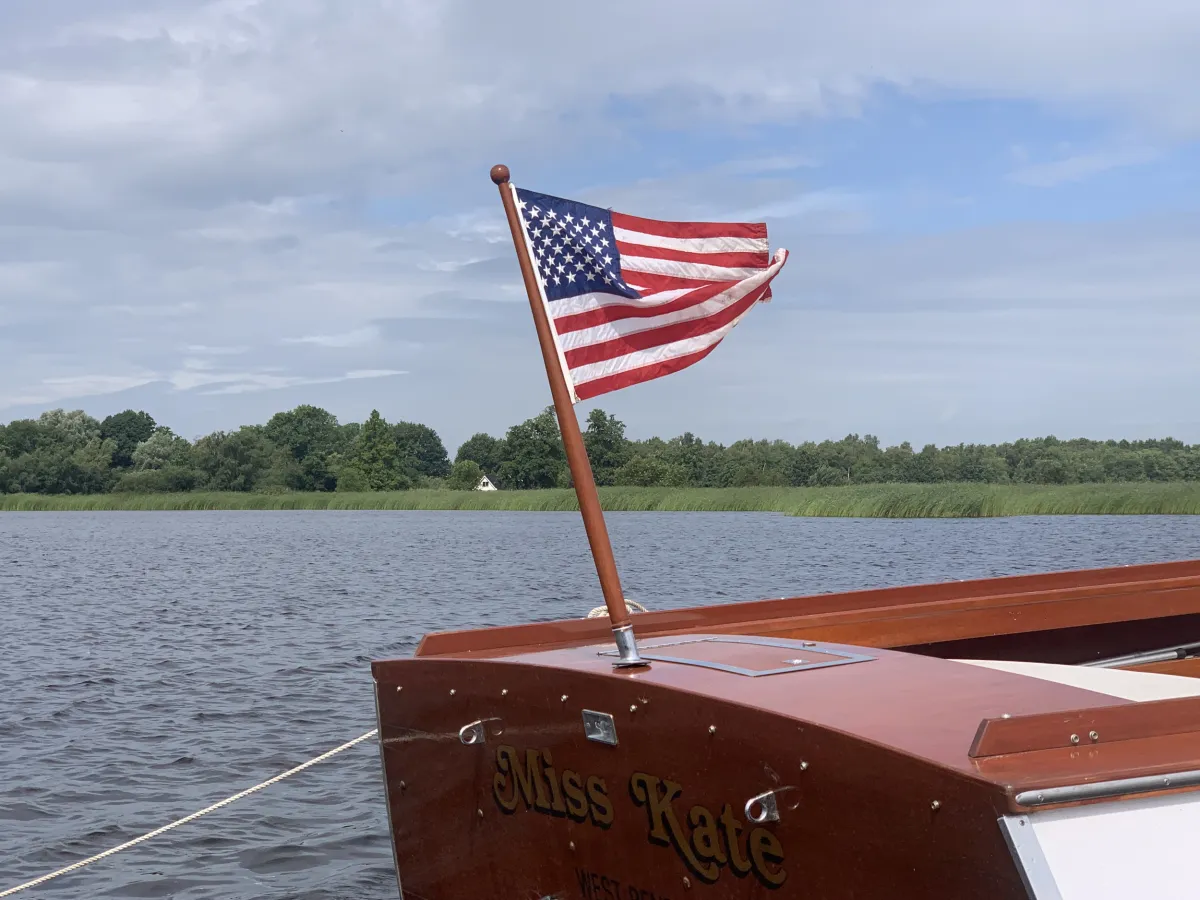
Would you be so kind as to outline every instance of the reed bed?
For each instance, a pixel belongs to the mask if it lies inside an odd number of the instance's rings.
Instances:
[[[1200,515],[1200,483],[1169,483],[1091,484],[1061,486],[950,484],[886,484],[823,488],[652,488],[612,487],[599,490],[605,510],[613,511],[770,512],[793,516],[887,518],[967,518],[1033,515]],[[35,495],[23,494],[0,495],[0,511],[363,510],[489,510],[547,512],[570,512],[578,509],[574,491],[568,489],[488,492],[432,490],[368,493],[236,493],[202,492],[163,494]]]

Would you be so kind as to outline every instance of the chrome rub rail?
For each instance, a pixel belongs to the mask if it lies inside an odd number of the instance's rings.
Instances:
[[[1014,799],[1018,805],[1029,807],[1114,797],[1123,795],[1200,786],[1200,769],[1181,772],[1048,788],[1019,792]]]

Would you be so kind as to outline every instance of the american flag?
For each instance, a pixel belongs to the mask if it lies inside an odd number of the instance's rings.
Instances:
[[[555,333],[564,374],[576,402],[679,371],[706,357],[757,302],[770,299],[770,283],[788,258],[786,249],[770,255],[765,224],[669,222],[640,218],[573,201],[512,187],[546,307]]]

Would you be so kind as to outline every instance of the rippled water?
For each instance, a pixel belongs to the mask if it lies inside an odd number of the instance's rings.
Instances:
[[[578,515],[486,512],[251,512],[111,513],[9,513],[0,515],[0,890],[100,851],[267,778],[374,727],[369,660],[409,655],[425,631],[584,615],[601,601]],[[764,514],[611,514],[609,524],[628,595],[651,609],[935,580],[1191,558],[1200,555],[1200,518],[1053,518],[899,521],[788,518]],[[376,744],[369,742],[173,832],[23,894],[28,897],[396,898]]]

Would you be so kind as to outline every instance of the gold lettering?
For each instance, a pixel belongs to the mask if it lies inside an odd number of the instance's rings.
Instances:
[[[742,824],[733,815],[732,807],[725,803],[720,818],[720,822],[723,827],[730,867],[737,875],[742,876],[748,873],[751,869],[751,864],[742,856],[739,837],[742,830]]]
[[[748,850],[757,875],[767,884],[772,887],[780,887],[788,876],[781,866],[784,861],[783,849],[778,839],[771,831],[758,826],[751,832],[748,842]],[[768,866],[768,861],[781,864],[774,872]]]
[[[532,806],[543,811],[550,811],[550,805],[543,776],[539,750],[529,748],[526,752],[526,759],[524,768],[520,765],[514,751],[512,768],[522,796],[527,806]]]
[[[593,822],[602,827],[607,827],[613,823],[613,810],[611,802],[608,796],[605,780],[597,776],[589,776],[586,782],[586,789],[591,804],[590,809]]]
[[[669,780],[664,781],[644,773],[636,773],[631,777],[630,790],[636,802],[647,807],[650,827],[649,839],[660,844],[673,845],[691,869],[704,880],[714,883],[720,874],[719,867],[714,863],[705,864],[697,858],[690,843],[685,840],[681,827],[676,817],[672,803],[682,792],[682,786]]]
[[[553,759],[551,753],[548,749],[543,749],[542,756],[546,767],[545,772],[551,795],[550,808],[556,815],[565,815],[566,809],[556,772],[553,766]]]
[[[562,788],[565,795],[567,815],[578,821],[585,821],[588,815],[588,803],[579,774],[571,770],[563,770]]]
[[[493,788],[496,801],[501,808],[508,812],[514,812],[517,806],[517,789],[515,779],[511,779],[507,773],[511,773],[516,756],[515,748],[502,744],[497,750],[496,759],[497,771],[493,779]],[[503,796],[506,786],[511,788],[511,795],[507,797]]]
[[[704,806],[696,805],[689,811],[689,821],[694,829],[691,836],[691,842],[697,856],[703,860],[713,860],[723,866],[727,861],[726,854],[722,848],[715,818],[711,812]]]

